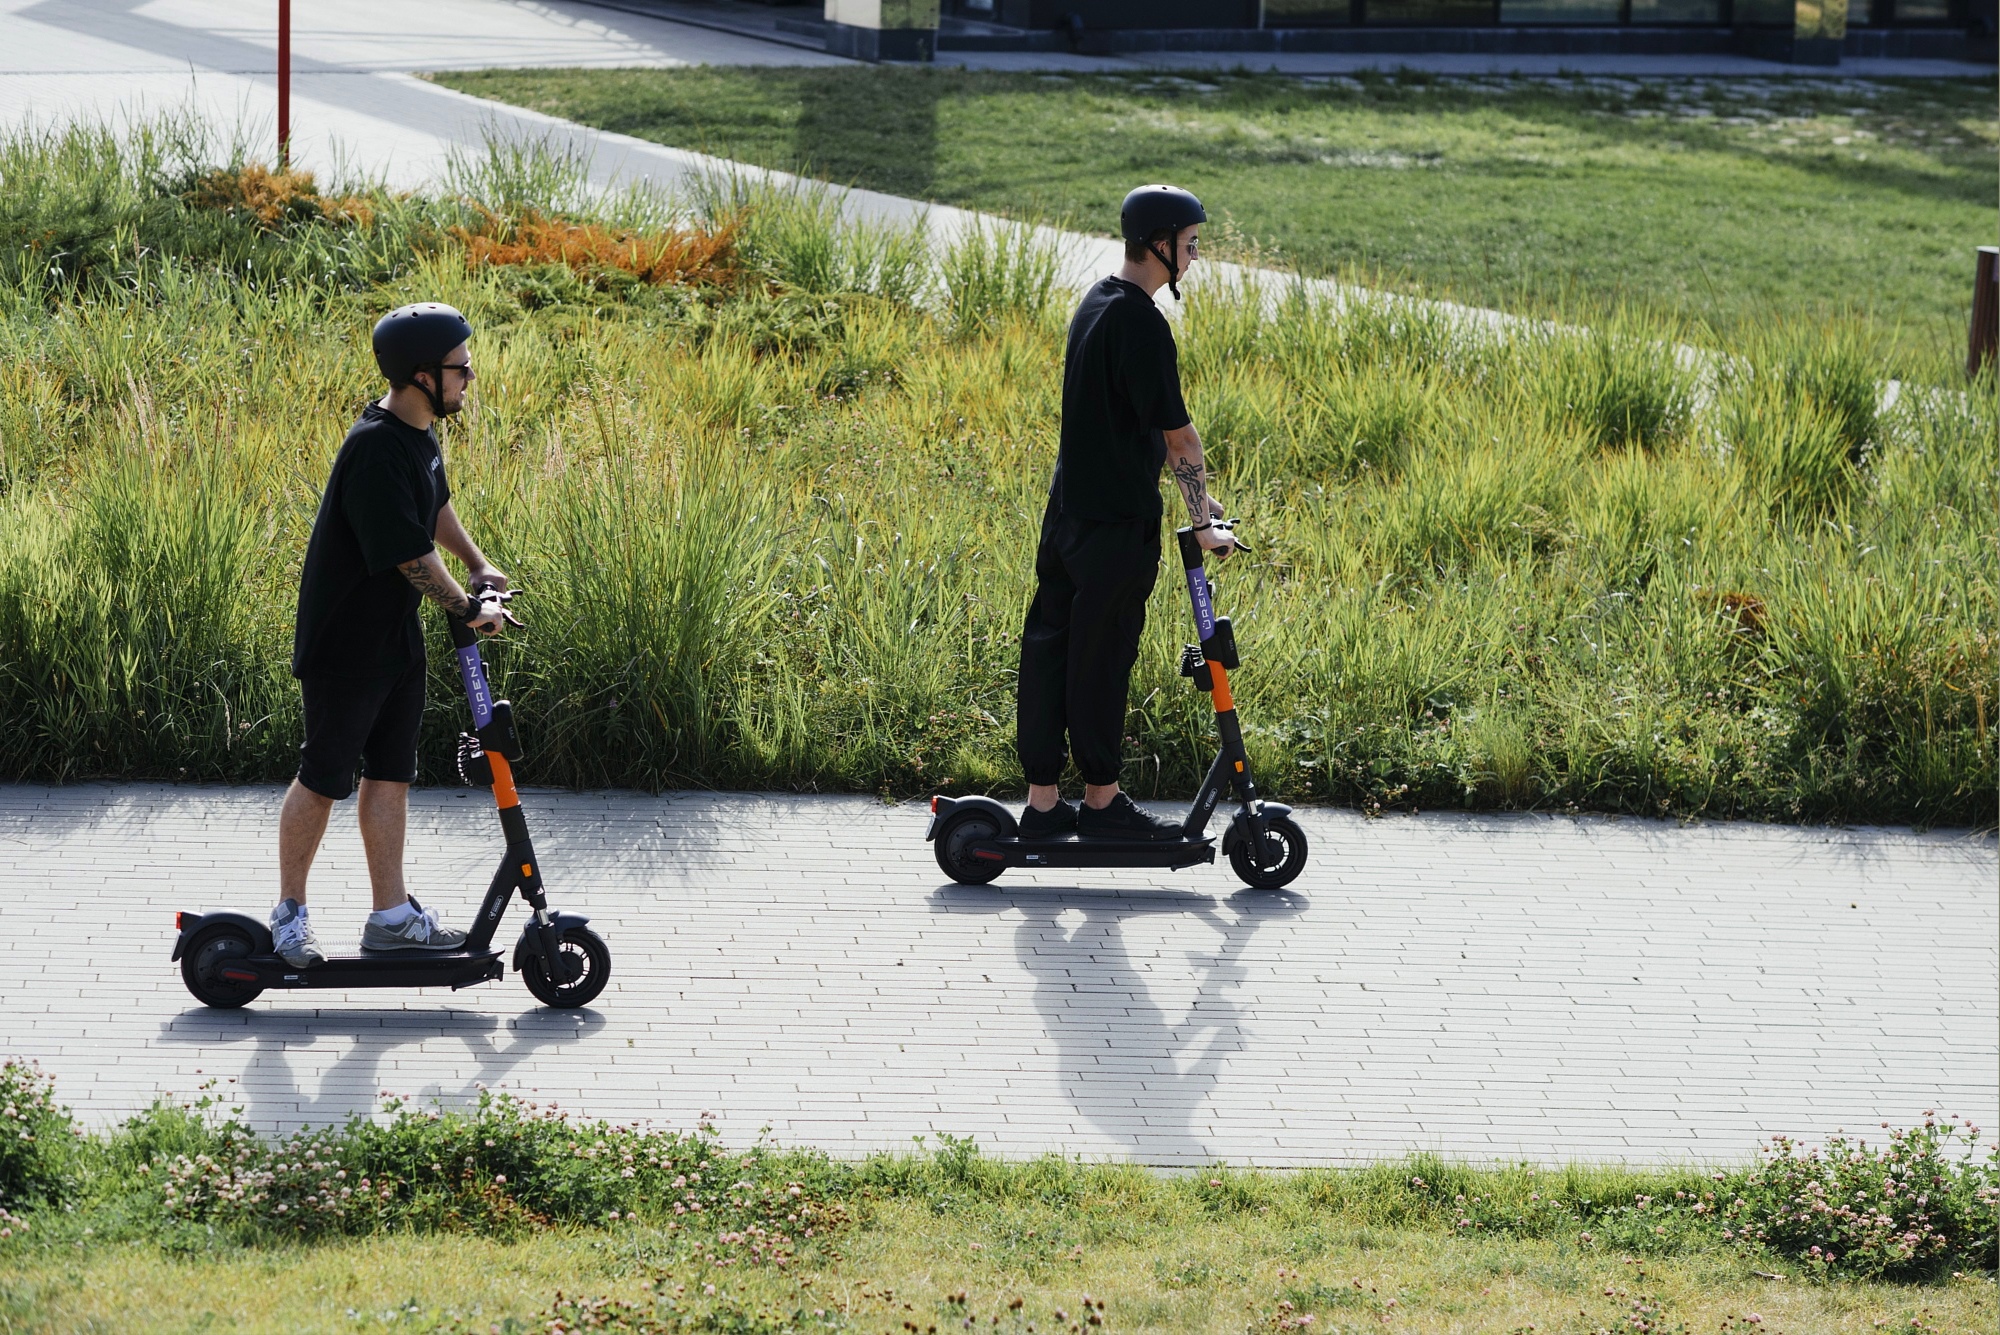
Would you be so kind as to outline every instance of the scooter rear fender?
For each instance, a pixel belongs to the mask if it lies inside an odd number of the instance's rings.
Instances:
[[[180,929],[171,957],[175,962],[181,959],[188,945],[200,931],[207,927],[225,924],[235,925],[246,930],[253,943],[252,955],[274,954],[274,941],[267,925],[248,915],[231,911],[220,911],[206,914],[183,913],[179,915]]]
[[[933,799],[933,814],[925,835],[926,841],[934,841],[937,832],[948,817],[957,812],[968,810],[984,811],[995,819],[999,828],[998,838],[1015,838],[1018,834],[1018,823],[1012,812],[996,800],[983,796],[972,796],[957,798],[938,796]]]

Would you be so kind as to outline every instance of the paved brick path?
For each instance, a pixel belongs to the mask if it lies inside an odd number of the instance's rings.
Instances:
[[[595,1008],[577,1015],[540,1010],[514,978],[467,991],[270,994],[239,1013],[194,1005],[167,959],[176,908],[268,906],[276,789],[0,787],[0,859],[11,873],[0,928],[15,961],[0,1018],[0,1051],[39,1058],[80,1112],[99,1124],[216,1077],[262,1126],[336,1119],[367,1108],[380,1090],[460,1102],[485,1081],[614,1119],[685,1125],[711,1110],[727,1135],[865,1152],[940,1131],[973,1136],[991,1152],[1061,1151],[1155,1162],[1343,1163],[1421,1148],[1477,1158],[1742,1159],[1763,1136],[1911,1122],[1931,1107],[1996,1124],[1996,848],[1991,837],[1551,818],[1304,814],[1315,858],[1292,894],[1242,893],[1224,867],[1175,874],[1014,872],[984,890],[944,884],[921,838],[924,811],[856,798],[530,793],[527,804],[559,902],[587,909],[615,949],[614,980]],[[482,793],[422,791],[414,801],[414,884],[453,918],[468,911],[494,859]],[[367,898],[350,806],[339,811],[314,894],[323,936],[357,933]]]

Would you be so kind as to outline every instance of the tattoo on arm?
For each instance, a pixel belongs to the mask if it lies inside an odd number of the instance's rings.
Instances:
[[[434,569],[434,559],[419,558],[402,564],[397,568],[419,593],[435,602],[453,616],[463,617],[472,610],[473,604],[470,596],[456,589],[441,567]]]
[[[1196,525],[1207,523],[1211,518],[1205,485],[1205,467],[1198,455],[1180,458],[1173,466],[1172,473]]]

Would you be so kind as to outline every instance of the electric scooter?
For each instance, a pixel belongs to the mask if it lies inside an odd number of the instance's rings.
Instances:
[[[451,636],[475,731],[460,734],[457,759],[460,776],[470,786],[491,786],[507,847],[462,949],[445,952],[386,952],[333,956],[310,968],[296,968],[276,954],[270,929],[254,917],[236,912],[177,913],[178,936],[173,952],[189,992],[206,1006],[227,1009],[242,1007],[268,989],[326,989],[447,986],[456,989],[503,977],[502,951],[491,944],[509,899],[517,891],[533,911],[513,951],[513,965],[532,994],[549,1007],[576,1009],[598,997],[609,979],[609,949],[580,913],[551,912],[515,786],[512,765],[524,757],[508,701],[494,700],[475,634],[469,622],[451,618]],[[483,585],[471,591],[485,614],[497,612],[519,626],[504,605],[513,595]]]
[[[1010,867],[1163,867],[1174,869],[1215,861],[1216,844],[1205,831],[1226,789],[1233,790],[1239,809],[1222,835],[1221,849],[1239,878],[1252,889],[1281,889],[1304,870],[1308,845],[1288,806],[1258,798],[1227,676],[1240,662],[1230,619],[1214,616],[1213,588],[1204,571],[1204,553],[1189,526],[1176,534],[1199,642],[1184,646],[1180,673],[1212,698],[1221,745],[1176,840],[1145,841],[1078,837],[1022,838],[1013,812],[990,797],[933,797],[927,835],[943,873],[963,885],[986,884]]]

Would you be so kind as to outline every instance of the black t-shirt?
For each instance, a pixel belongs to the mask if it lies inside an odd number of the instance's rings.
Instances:
[[[438,514],[450,498],[438,442],[430,430],[418,431],[378,404],[370,404],[350,430],[337,454],[309,541],[301,581],[292,670],[297,677],[372,677],[398,674],[423,658],[423,631],[418,615],[421,597],[397,567],[433,551]]]
[[[1080,303],[1069,329],[1064,375],[1059,458],[1050,493],[1051,506],[1066,515],[1087,519],[1160,521],[1163,511],[1157,483],[1167,450],[1162,433],[1189,425],[1190,418],[1182,399],[1174,337],[1163,314],[1145,290],[1118,277],[1107,277],[1092,287]]]

